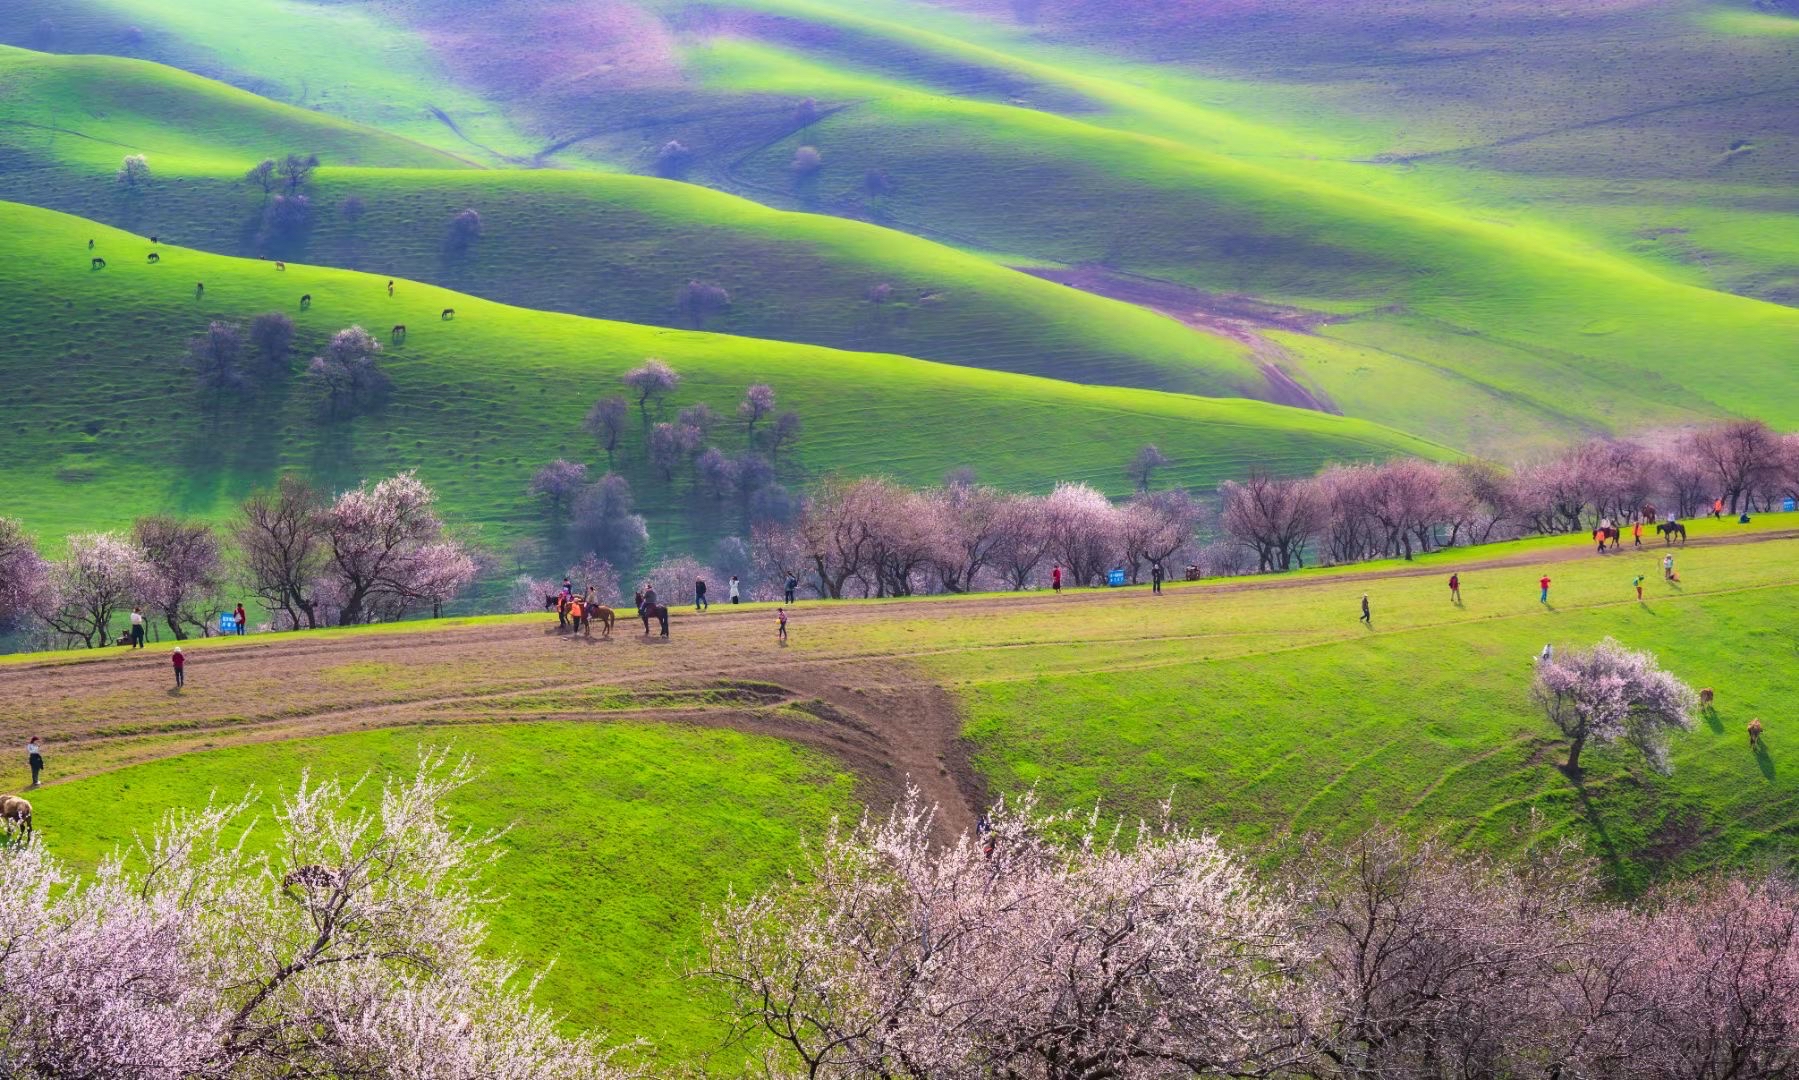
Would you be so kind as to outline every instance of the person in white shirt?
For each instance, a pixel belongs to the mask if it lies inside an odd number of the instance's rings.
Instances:
[[[733,575],[730,580],[729,587],[729,599],[732,604],[736,604],[740,603],[740,593],[739,580],[737,576]]]
[[[27,744],[28,762],[32,775],[31,785],[34,789],[39,783],[39,776],[43,767],[43,760],[40,741],[33,735]]]
[[[132,648],[143,648],[145,644],[145,628],[143,616],[140,608],[134,607],[130,615],[130,639]]]

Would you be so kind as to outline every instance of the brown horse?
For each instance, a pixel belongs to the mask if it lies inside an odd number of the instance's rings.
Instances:
[[[650,636],[650,621],[653,616],[658,620],[660,628],[660,637],[669,638],[669,611],[666,606],[659,604],[651,605],[647,604],[638,608],[640,617],[644,625],[644,636]]]
[[[17,831],[21,840],[29,840],[34,833],[33,812],[31,802],[16,796],[6,796],[0,799],[0,821],[3,821],[8,836]]]
[[[1677,522],[1657,523],[1656,532],[1664,535],[1664,546],[1671,545],[1677,535],[1683,547],[1687,537],[1687,530],[1683,523]]]
[[[614,610],[605,606],[595,605],[585,609],[589,624],[596,619],[603,625],[601,638],[609,638],[616,619],[616,614]]]

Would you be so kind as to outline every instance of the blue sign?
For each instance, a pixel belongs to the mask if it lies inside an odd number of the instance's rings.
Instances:
[[[237,633],[238,625],[235,614],[227,612],[220,615],[219,624],[219,630],[221,634],[230,635]]]
[[[1796,502],[1794,498],[1789,497],[1784,500],[1782,506],[1783,511],[1788,512],[1793,512],[1796,508]]]
[[[1122,569],[1115,569],[1108,571],[1107,580],[1108,586],[1115,587],[1126,585],[1126,572]]]

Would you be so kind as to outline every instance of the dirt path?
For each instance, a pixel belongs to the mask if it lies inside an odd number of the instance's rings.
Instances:
[[[840,630],[871,621],[926,617],[965,621],[1005,613],[1121,602],[1116,591],[1093,589],[928,601],[801,605],[794,647],[775,647],[770,613],[716,608],[704,618],[676,618],[671,640],[642,637],[639,623],[620,620],[610,639],[579,639],[518,623],[443,627],[421,621],[416,631],[331,637],[273,636],[191,651],[187,689],[174,693],[165,648],[0,665],[0,700],[7,704],[4,737],[19,745],[32,733],[47,738],[52,783],[180,753],[260,741],[381,728],[518,721],[651,722],[717,727],[780,738],[828,754],[857,776],[867,804],[881,810],[913,786],[938,807],[945,836],[967,827],[986,798],[954,698],[916,663],[933,651],[873,647]],[[1358,583],[1372,579],[1447,575],[1449,566],[1429,565],[1320,576],[1267,577],[1169,588],[1165,603],[1203,605],[1220,594]],[[1569,545],[1456,563],[1458,572],[1599,558],[1572,537]],[[1693,540],[1693,548],[1794,540],[1798,529]],[[992,648],[1070,644],[1034,640]]]

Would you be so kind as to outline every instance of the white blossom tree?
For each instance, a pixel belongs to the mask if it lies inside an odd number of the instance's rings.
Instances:
[[[66,557],[52,565],[49,590],[41,596],[40,616],[55,632],[80,640],[89,648],[106,645],[109,628],[115,616],[125,608],[151,600],[158,590],[154,572],[135,544],[125,536],[115,533],[91,533],[69,536]]]
[[[1589,739],[1607,743],[1623,741],[1636,748],[1656,771],[1670,772],[1666,741],[1669,731],[1691,730],[1698,707],[1698,694],[1678,678],[1660,668],[1652,653],[1630,650],[1608,637],[1592,648],[1563,650],[1537,666],[1532,694],[1549,719],[1572,743],[1564,769],[1570,774],[1578,774],[1580,753]]]

